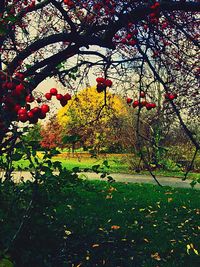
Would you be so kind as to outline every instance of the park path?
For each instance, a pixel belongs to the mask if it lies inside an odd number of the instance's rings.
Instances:
[[[157,184],[154,180],[150,175],[136,174],[112,173],[114,174],[109,175],[118,182],[136,183],[140,183]],[[182,181],[182,178],[172,177],[157,176],[158,181],[164,186],[168,186],[180,188],[191,188],[191,180],[187,179],[186,181]],[[100,180],[106,180],[99,178],[100,174],[93,173],[89,172],[84,172],[79,174],[80,177],[84,179],[88,179],[95,180],[93,179]],[[13,172],[14,178],[18,182],[22,176],[25,180],[31,180],[31,175],[29,172],[24,171],[20,172]],[[195,185],[195,189],[200,189],[200,184],[196,184],[198,185]]]

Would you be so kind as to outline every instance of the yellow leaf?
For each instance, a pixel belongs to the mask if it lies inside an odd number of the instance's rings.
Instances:
[[[156,259],[154,260],[160,261],[161,259],[160,254],[159,256],[158,252],[157,252],[153,254],[151,254],[151,258]]]
[[[144,241],[147,243],[149,243],[149,240],[146,238],[144,238]]]
[[[93,248],[98,247],[99,247],[99,244],[93,244],[92,246]]]
[[[189,254],[190,246],[188,243],[186,247],[187,251],[187,254]]]
[[[168,203],[172,202],[173,200],[173,198],[168,198]]]

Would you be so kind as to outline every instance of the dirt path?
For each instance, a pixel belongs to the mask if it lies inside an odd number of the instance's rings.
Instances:
[[[149,175],[132,174],[114,173],[110,175],[118,182],[139,183],[143,183],[156,184],[156,183],[153,178]],[[191,188],[191,180],[182,181],[182,179],[180,178],[170,177],[158,176],[157,178],[159,181],[163,186],[167,186],[183,188]],[[22,176],[25,180],[31,180],[31,174],[28,172],[23,171],[21,172],[15,172],[13,173],[15,181],[19,181]],[[86,172],[88,173],[80,173],[79,175],[81,178],[95,180],[93,179],[102,180],[106,180],[104,179],[100,179],[100,174],[92,173]],[[200,184],[195,185],[195,189],[200,189]],[[0,177],[4,174],[0,173]]]

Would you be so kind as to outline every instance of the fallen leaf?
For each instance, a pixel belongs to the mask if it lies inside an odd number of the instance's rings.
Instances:
[[[156,259],[154,260],[160,261],[161,259],[161,258],[158,253],[159,252],[155,252],[157,253],[151,254],[151,258]]]
[[[101,246],[98,244],[93,244],[92,246],[93,248]]]
[[[116,225],[112,225],[111,228],[112,230],[116,230],[120,228],[120,226]]]
[[[167,192],[164,194],[169,195],[174,194],[171,192]]]
[[[108,195],[107,194],[106,199],[112,199],[112,195]]]

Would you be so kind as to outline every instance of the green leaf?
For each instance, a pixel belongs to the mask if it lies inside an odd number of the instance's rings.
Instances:
[[[107,176],[108,182],[114,182],[115,181],[112,176]]]
[[[10,15],[3,20],[8,21],[9,21],[13,23],[15,23],[18,19],[18,18],[12,15]]]
[[[102,173],[104,174],[101,174],[100,178],[105,178],[106,177],[106,173]]]
[[[0,25],[0,35],[5,35],[7,33],[7,29],[2,25]]]
[[[16,153],[12,155],[12,160],[15,161],[19,161],[21,158],[22,160],[23,154],[16,152]]]
[[[98,168],[100,167],[99,163],[98,165],[94,165],[93,164],[92,169],[94,172],[98,172]]]
[[[104,160],[103,163],[104,166],[108,168],[110,168],[110,167],[107,160]]]
[[[13,263],[9,260],[7,259],[3,259],[1,260],[0,261],[0,267],[14,267]]]
[[[56,161],[54,162],[53,163],[53,168],[57,169],[56,168],[60,169],[62,166],[60,161]]]
[[[71,170],[75,173],[76,173],[80,172],[80,168],[79,167],[75,167]]]

